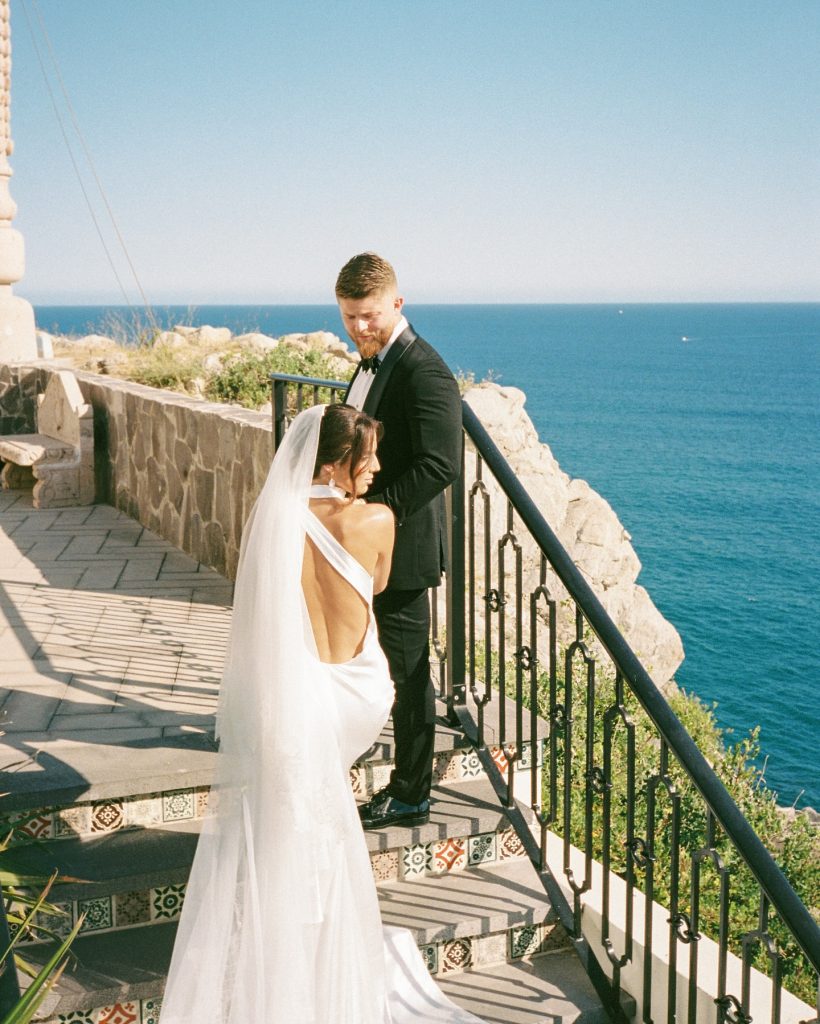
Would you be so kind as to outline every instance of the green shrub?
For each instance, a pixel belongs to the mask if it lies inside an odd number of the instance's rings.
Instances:
[[[353,366],[341,376],[333,363],[323,353],[313,350],[302,351],[286,346],[280,346],[264,354],[240,353],[230,358],[219,372],[213,375],[206,383],[206,396],[213,401],[238,403],[249,408],[256,408],[270,400],[271,390],[269,377],[271,373],[284,373],[332,380],[349,379],[353,371]],[[329,401],[329,392],[319,395],[320,401]]]
[[[128,378],[138,383],[158,388],[187,393],[197,393],[196,382],[202,381],[205,377],[202,355],[189,352],[184,354],[174,349],[160,345],[140,348],[132,352],[126,373]]]

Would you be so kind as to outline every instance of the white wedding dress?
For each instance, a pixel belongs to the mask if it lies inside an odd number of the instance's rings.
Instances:
[[[372,578],[309,510],[308,499],[322,409],[315,407],[297,416],[287,433],[243,536],[230,643],[217,718],[221,744],[209,809],[191,872],[161,1012],[161,1024],[481,1024],[479,1019],[447,1000],[430,977],[410,932],[382,926],[369,857],[349,781],[349,767],[378,737],[393,703],[393,688],[372,617]],[[306,535],[371,611],[361,652],[343,664],[327,664],[319,661],[301,588],[301,565]]]

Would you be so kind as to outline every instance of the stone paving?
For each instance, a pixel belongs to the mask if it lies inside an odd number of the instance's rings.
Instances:
[[[104,794],[106,779],[124,775],[188,770],[197,756],[213,752],[213,723],[230,617],[233,584],[176,549],[122,513],[106,505],[58,510],[34,510],[30,491],[4,491],[0,493],[0,773],[0,793],[68,788],[73,795],[95,789]]]

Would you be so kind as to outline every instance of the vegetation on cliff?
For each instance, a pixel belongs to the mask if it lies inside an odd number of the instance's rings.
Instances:
[[[808,813],[778,807],[776,792],[767,787],[763,771],[759,768],[759,728],[737,741],[718,725],[714,707],[681,690],[669,695],[669,704],[814,918],[820,920],[820,833]],[[655,726],[626,687],[623,706],[633,728],[635,797],[632,809],[635,836],[644,837],[651,863],[655,902],[669,908],[676,884],[679,911],[693,915],[691,882],[694,862],[708,844],[707,809],[697,789],[670,752],[664,773],[659,735]],[[729,878],[731,897],[729,912],[729,949],[742,956],[742,938],[758,929],[761,892],[750,871],[716,823],[714,847]],[[628,731],[620,716],[613,717],[611,745],[611,870],[625,878],[627,870],[627,765]],[[577,684],[573,688],[571,717],[573,722],[570,799],[570,838],[574,845],[586,850],[586,799],[587,689]],[[782,969],[784,986],[811,1005],[814,999],[815,974],[795,942],[772,912],[770,930],[784,959]],[[721,907],[720,874],[708,856],[700,866],[699,931],[718,941]],[[616,703],[615,683],[605,672],[598,676],[594,697],[593,738],[594,764],[604,765],[605,718]],[[673,876],[673,801],[663,783],[655,786],[654,833],[648,836],[647,820],[650,781],[664,774],[679,801],[678,872]],[[563,835],[562,787],[565,754],[563,730],[559,730],[555,772],[559,782],[553,829]],[[603,798],[593,797],[592,856],[601,861],[604,849]],[[753,966],[770,975],[771,966],[760,944],[753,946]],[[548,680],[543,676],[539,688],[539,713],[549,720]],[[648,868],[633,861],[635,885],[643,890]],[[543,806],[549,808],[548,768],[545,768]],[[558,702],[563,703],[566,691],[563,680],[558,680]]]

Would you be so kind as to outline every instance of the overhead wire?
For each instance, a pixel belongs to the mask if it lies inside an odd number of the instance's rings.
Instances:
[[[38,21],[40,30],[47,46],[55,76],[70,116],[72,124],[112,226],[141,298],[149,323],[154,321],[153,311],[143,288],[138,274],[98,173],[92,156],[82,131],[62,75],[57,57],[38,4],[38,0],[30,0]],[[21,0],[30,35],[60,129],[88,209],[109,264],[118,284],[126,304],[132,313],[136,312],[117,269],[81,174],[45,64],[34,31],[28,9],[27,0]]]

